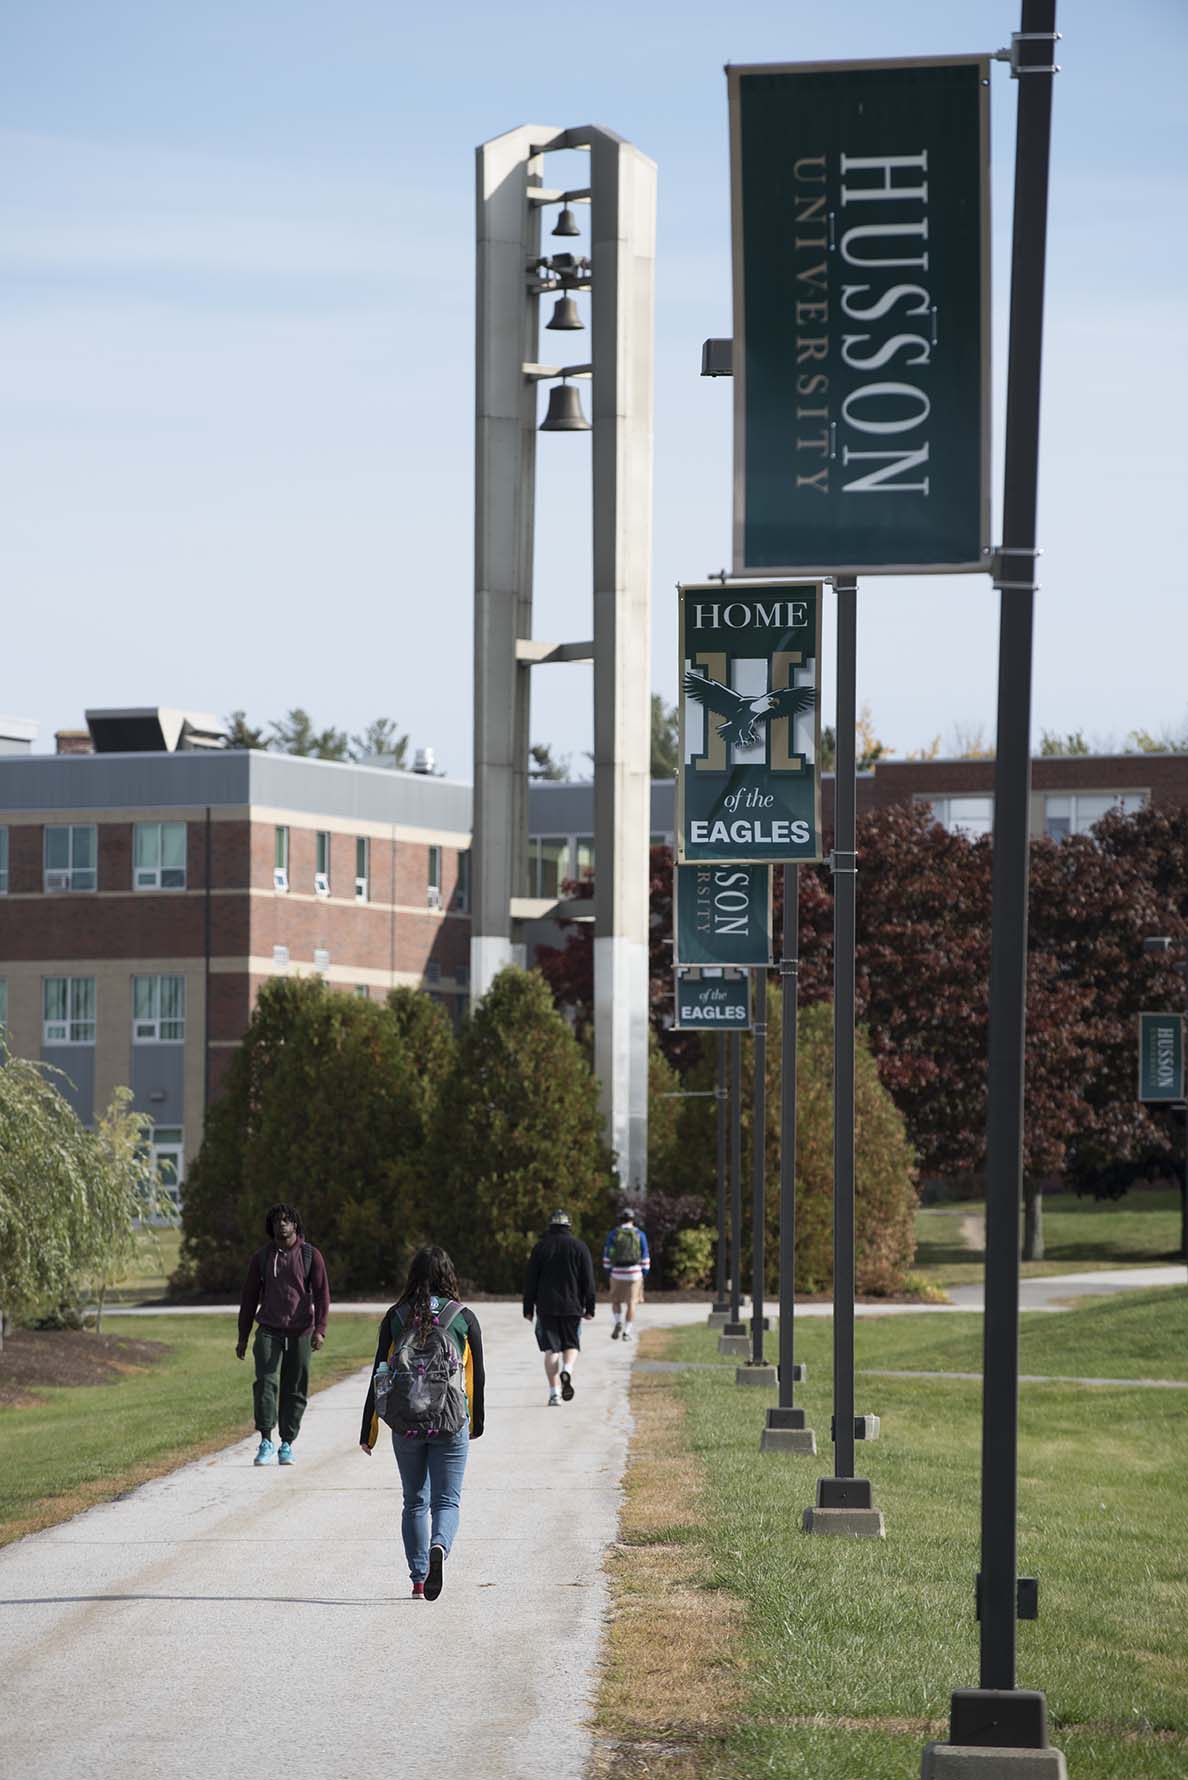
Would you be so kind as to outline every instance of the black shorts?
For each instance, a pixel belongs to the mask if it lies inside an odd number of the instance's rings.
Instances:
[[[535,1322],[535,1333],[539,1349],[545,1353],[580,1349],[580,1317],[553,1316],[546,1320],[538,1315]]]

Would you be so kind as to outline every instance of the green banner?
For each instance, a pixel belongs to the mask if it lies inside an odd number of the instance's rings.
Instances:
[[[819,679],[822,592],[820,584],[747,584],[741,587],[712,583],[680,587],[679,766],[677,785],[677,851],[680,864],[821,860],[820,780],[817,765],[820,738]]]
[[[675,962],[680,965],[765,966],[772,962],[772,892],[770,867],[747,865],[715,866],[674,866],[674,922]]]
[[[1181,1014],[1139,1013],[1139,1066],[1138,1099],[1143,1102],[1179,1102],[1185,1100],[1184,1020]]]
[[[978,56],[911,61],[728,67],[731,134],[734,291],[734,574],[814,574],[989,569],[989,62]]]
[[[676,970],[675,975],[675,1030],[722,1030],[741,1031],[749,1028],[751,1023],[750,998],[750,977],[746,972],[709,974],[698,970]]]

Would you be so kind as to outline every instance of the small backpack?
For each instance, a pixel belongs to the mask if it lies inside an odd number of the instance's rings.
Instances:
[[[376,1413],[396,1434],[412,1439],[423,1439],[456,1433],[468,1418],[461,1357],[456,1344],[447,1331],[463,1306],[451,1299],[441,1307],[426,1330],[404,1317],[399,1307],[392,1310],[393,1323],[399,1327],[389,1354],[390,1371],[376,1378]]]
[[[640,1262],[642,1255],[642,1242],[640,1234],[633,1226],[622,1225],[615,1231],[611,1249],[611,1259],[614,1266],[632,1266]]]

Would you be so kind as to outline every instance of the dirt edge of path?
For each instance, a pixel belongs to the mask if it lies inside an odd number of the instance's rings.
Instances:
[[[587,1780],[642,1780],[661,1775],[668,1780],[719,1780],[724,1736],[737,1721],[742,1673],[730,1650],[745,1616],[742,1601],[706,1584],[704,1562],[698,1547],[698,1500],[703,1471],[684,1440],[684,1405],[676,1374],[635,1373],[629,1389],[633,1428],[624,1478],[618,1540],[606,1556],[612,1606],[593,1719],[595,1748]],[[649,1331],[640,1342],[640,1358],[663,1358],[673,1345],[668,1331]]]

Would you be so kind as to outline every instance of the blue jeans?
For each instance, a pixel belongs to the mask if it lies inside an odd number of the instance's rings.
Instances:
[[[428,1573],[430,1543],[441,1545],[448,1556],[459,1524],[461,1489],[468,1456],[469,1434],[467,1422],[453,1435],[428,1439],[409,1439],[393,1432],[393,1448],[403,1487],[402,1536],[412,1582],[424,1581]]]

